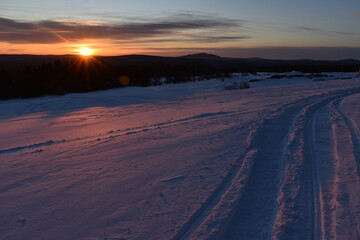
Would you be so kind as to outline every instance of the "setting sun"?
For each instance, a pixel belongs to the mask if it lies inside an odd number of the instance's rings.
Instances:
[[[86,48],[85,47],[77,49],[77,51],[80,55],[84,56],[88,56],[93,55],[94,51],[94,49]]]

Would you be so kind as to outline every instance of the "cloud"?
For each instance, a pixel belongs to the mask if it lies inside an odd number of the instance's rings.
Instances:
[[[194,42],[203,43],[209,43],[226,42],[236,42],[240,40],[252,38],[249,36],[208,36],[204,36],[204,37],[196,39],[194,39]]]
[[[182,42],[203,43],[209,43],[230,42],[237,42],[242,40],[252,38],[249,36],[245,36],[247,35],[241,36],[207,36],[205,35],[201,36],[189,35],[191,36],[183,35],[178,35],[180,36],[172,37],[166,37],[151,39],[140,39],[120,40],[116,40],[112,43],[123,43],[127,44],[130,43],[135,44],[150,43],[148,42],[155,43],[165,43]]]
[[[321,29],[317,28],[310,27],[304,26],[297,26],[296,29],[300,31],[314,32],[328,36],[339,35],[346,35],[350,36],[355,35],[357,34],[349,32],[335,31],[325,31]]]
[[[26,49],[6,49],[7,52],[17,52],[25,50]]]
[[[298,28],[296,29],[301,30],[313,32],[319,32],[322,30],[315,28],[303,26],[296,27]]]
[[[217,30],[221,32],[227,29],[236,28],[241,26],[240,22],[231,19],[189,14],[180,14],[172,16],[161,18],[155,20],[138,22],[124,23],[114,23],[86,21],[55,21],[51,20],[28,22],[4,18],[0,18],[0,41],[15,43],[58,43],[64,41],[77,41],[85,39],[110,39],[122,41],[127,40],[135,40],[152,38],[156,37],[179,36],[185,32],[189,33],[202,31]],[[231,41],[244,39],[247,36],[218,36],[218,34],[205,37],[194,35],[186,39],[189,41],[206,42],[207,41],[212,42]]]
[[[347,32],[332,32],[333,34],[344,35],[348,35],[351,36],[356,35],[358,34]]]

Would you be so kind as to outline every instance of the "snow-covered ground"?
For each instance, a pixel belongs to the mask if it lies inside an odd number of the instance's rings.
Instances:
[[[0,101],[0,239],[98,240],[169,239],[359,239],[360,231],[360,80],[355,73],[325,73],[332,76],[315,81],[306,77],[269,79],[270,73],[261,73],[256,76],[237,75],[232,79],[172,84],[146,88],[133,87],[81,94],[70,94],[59,97],[49,96],[31,99]],[[224,87],[233,82],[254,79],[262,81],[250,81],[250,89],[225,91]]]

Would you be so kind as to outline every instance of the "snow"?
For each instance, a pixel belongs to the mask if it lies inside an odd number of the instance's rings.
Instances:
[[[273,72],[246,76],[235,74],[235,78],[173,84],[144,88],[132,87],[56,97],[48,96],[37,98],[0,101],[0,239],[128,239],[357,239],[360,235],[360,152],[360,109],[358,105],[360,94],[360,80],[355,73],[324,73],[329,76],[317,82],[307,76],[269,79]],[[224,91],[224,85],[250,80],[250,89]],[[296,71],[285,75],[305,75]]]

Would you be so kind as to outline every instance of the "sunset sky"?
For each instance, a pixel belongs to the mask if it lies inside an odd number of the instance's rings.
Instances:
[[[199,52],[206,52],[229,57],[255,57],[293,59],[299,58],[330,59],[360,58],[360,0],[354,0],[209,0],[183,0],[179,1],[163,0],[64,0],[60,1],[40,0],[0,0],[0,54],[72,54],[82,47],[94,48],[96,55],[147,54],[166,56],[176,56]]]

